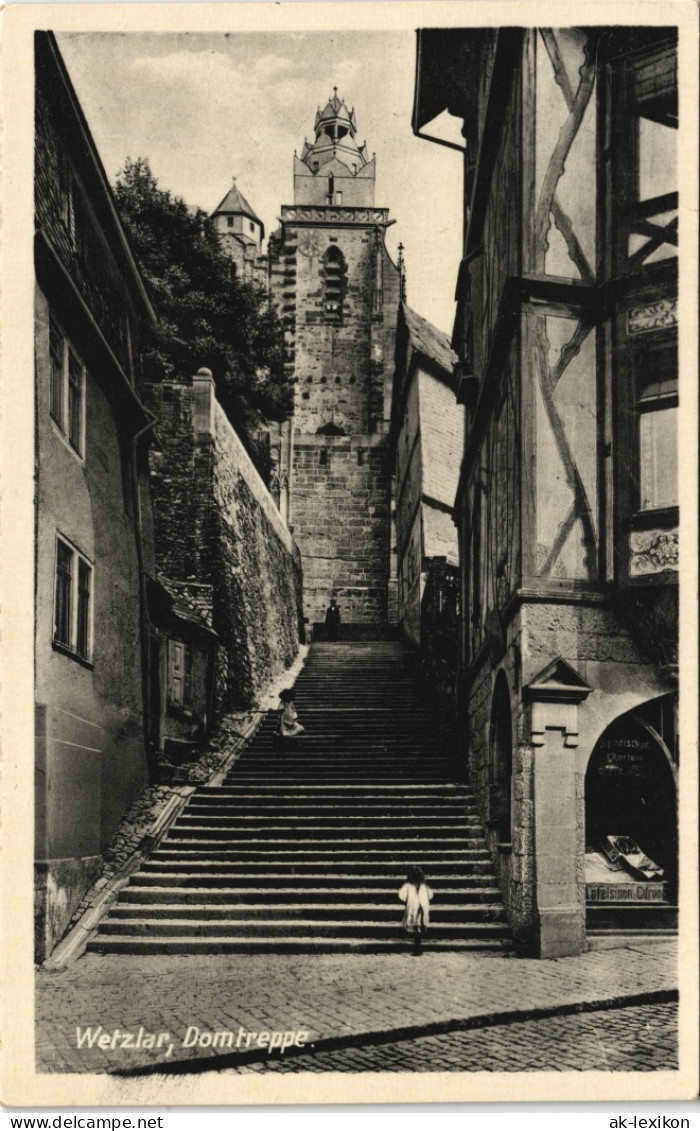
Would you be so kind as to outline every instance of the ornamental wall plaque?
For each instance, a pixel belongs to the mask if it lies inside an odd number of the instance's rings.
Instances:
[[[638,576],[659,573],[669,569],[677,570],[679,566],[679,537],[677,531],[646,531],[642,532],[633,532],[630,537],[631,562],[630,567],[631,576]]]
[[[666,298],[645,306],[633,308],[628,311],[628,331],[630,335],[638,334],[677,325],[678,321],[677,312],[677,298]]]

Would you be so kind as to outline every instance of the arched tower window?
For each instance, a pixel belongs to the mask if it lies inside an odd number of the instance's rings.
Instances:
[[[324,255],[321,266],[323,281],[323,309],[325,321],[337,324],[341,323],[343,319],[343,304],[346,287],[347,268],[343,254],[337,246],[331,246]]]

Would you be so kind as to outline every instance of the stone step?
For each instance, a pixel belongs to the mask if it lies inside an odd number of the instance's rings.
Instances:
[[[437,763],[443,768],[451,766],[455,761],[451,754],[436,746],[432,748],[429,744],[417,742],[413,740],[387,737],[383,742],[360,744],[349,736],[330,736],[326,735],[315,737],[306,733],[302,736],[285,740],[271,737],[268,744],[262,743],[251,748],[242,756],[248,759],[282,762],[282,757],[297,761],[307,761],[314,766],[327,760],[341,758],[354,761],[356,768],[363,763],[373,764],[373,756],[380,755],[388,768],[412,769],[415,764],[420,765],[426,762]]]
[[[333,772],[329,770],[325,772],[318,771],[313,780],[319,785],[338,786],[346,785],[355,787],[356,777],[344,771]],[[226,781],[229,785],[233,779],[242,785],[261,786],[270,782],[270,772],[251,771],[242,769],[235,772],[235,780],[231,772],[227,776]],[[308,785],[310,780],[308,774],[300,773],[284,773],[274,779],[281,794],[294,787]],[[413,774],[412,781],[419,789],[419,783],[423,782],[427,785],[436,785],[442,780],[440,775],[431,775],[427,773],[421,774]],[[390,786],[396,780],[396,776],[384,776],[379,770],[373,784]]]
[[[215,813],[208,817],[192,818],[174,822],[168,837],[190,830],[215,831],[225,829],[238,840],[241,836],[272,837],[276,840],[281,836],[302,837],[316,837],[339,836],[343,839],[364,838],[371,840],[376,836],[433,837],[441,834],[451,837],[483,837],[483,829],[475,819],[453,817],[449,822],[417,817],[413,819],[404,817],[366,819],[357,814],[352,817],[333,818],[329,817],[260,817],[243,817],[239,814]]]
[[[342,826],[325,826],[313,825],[306,829],[271,827],[237,827],[233,825],[194,824],[189,822],[177,822],[166,836],[169,844],[201,842],[207,843],[230,842],[236,846],[296,846],[308,850],[308,843],[327,848],[336,846],[340,849],[347,845],[355,851],[359,840],[369,849],[406,844],[410,847],[420,846],[430,850],[442,847],[455,848],[462,845],[469,850],[484,842],[478,831],[451,827],[445,831],[404,824],[395,829],[383,827],[348,829]]]
[[[362,801],[355,805],[287,804],[282,801],[275,803],[241,803],[238,799],[230,798],[225,802],[214,803],[193,796],[188,807],[188,812],[192,819],[208,819],[221,816],[241,822],[297,821],[301,822],[328,821],[352,824],[367,824],[406,821],[408,815],[412,821],[430,825],[434,820],[444,826],[455,822],[476,825],[480,819],[474,804],[446,802],[444,806],[421,805],[412,801],[409,807],[402,803],[370,804]]]
[[[411,711],[411,719],[407,720],[402,712],[382,706],[374,706],[369,721],[367,703],[360,709],[338,706],[323,710],[313,707],[310,701],[305,712],[309,730],[318,732],[329,731],[342,734],[344,726],[358,737],[367,741],[371,741],[381,734],[410,735],[415,733],[434,741],[448,737],[436,729],[436,720],[427,714],[423,717],[415,718]],[[279,714],[276,710],[266,714],[261,724],[258,735],[272,732],[278,724]],[[380,701],[386,702],[386,696],[382,696]]]
[[[337,904],[277,902],[271,901],[268,894],[267,902],[227,905],[155,903],[151,904],[119,902],[111,909],[110,920],[139,920],[144,917],[148,920],[160,919],[185,921],[194,919],[200,922],[221,921],[233,922],[258,919],[286,921],[357,921],[387,922],[395,926],[401,917],[401,905],[398,900],[390,904],[385,902]],[[482,901],[441,906],[433,916],[436,925],[464,924],[477,921],[503,922],[505,914],[502,904]]]
[[[323,847],[314,852],[303,848],[277,848],[272,845],[263,850],[246,844],[219,847],[217,842],[176,842],[161,845],[149,858],[155,865],[171,865],[179,863],[185,869],[201,866],[236,865],[240,863],[251,868],[266,866],[275,861],[282,863],[317,864],[319,868],[341,863],[354,869],[364,861],[392,864],[397,871],[406,870],[396,865],[397,851],[374,847],[366,852],[346,852],[343,848]],[[453,861],[468,867],[472,864],[491,860],[490,855],[477,845],[461,851],[449,849],[422,850],[418,844],[400,849],[405,859],[419,859],[424,869],[434,870],[436,865]]]
[[[249,886],[218,888],[187,888],[128,885],[120,891],[114,909],[122,904],[155,906],[159,904],[184,908],[191,905],[211,908],[221,904],[224,911],[239,902],[248,905],[260,903],[282,905],[299,902],[302,896],[297,885],[280,886],[281,879],[276,876],[267,888],[250,876],[246,881]],[[363,879],[362,886],[343,887],[339,885],[313,887],[306,883],[303,892],[303,901],[306,906],[314,905],[337,906],[340,914],[346,905],[394,904],[399,884],[393,886],[383,881],[375,887],[369,887]],[[441,887],[437,896],[441,916],[454,906],[496,902],[500,899],[500,892],[493,877],[471,877],[457,888]],[[291,877],[283,877],[288,883]]]
[[[144,863],[128,883],[148,887],[158,886],[189,887],[231,887],[233,879],[237,887],[249,883],[256,887],[261,883],[304,883],[304,889],[315,887],[386,887],[388,883],[397,890],[404,881],[406,870],[396,866],[396,862],[386,863],[372,861],[370,865],[357,863],[337,865],[323,864],[317,861],[306,863],[283,861],[214,865],[205,861],[198,868],[194,862],[183,861],[181,865]],[[459,861],[447,864],[434,862],[428,879],[438,888],[453,884],[466,884],[469,880],[492,881],[493,875],[491,860],[474,860],[465,865]]]
[[[181,937],[141,938],[133,936],[106,935],[98,934],[87,945],[88,953],[155,954],[196,954],[201,955],[247,953],[297,954],[346,953],[405,953],[411,946],[410,938],[402,937],[369,940],[365,937],[345,938],[314,936],[289,938],[254,936],[217,938]],[[493,936],[445,940],[429,939],[422,944],[425,952],[446,952],[461,951],[509,956],[514,951],[509,939],[506,935],[497,938]]]
[[[422,841],[394,841],[372,842],[362,847],[348,846],[347,842],[337,841],[313,842],[307,847],[290,840],[275,842],[242,841],[230,849],[219,848],[219,842],[211,841],[200,846],[199,856],[204,860],[228,858],[250,864],[265,863],[276,860],[293,863],[317,863],[321,866],[337,863],[350,865],[386,861],[396,865],[397,857],[412,859],[419,855],[425,871],[434,862],[470,862],[491,859],[488,850],[477,841],[470,847],[458,842],[446,842],[427,845]],[[153,862],[171,856],[183,855],[176,841],[169,853],[163,845],[150,858]]]
[[[278,782],[265,781],[259,786],[239,784],[234,770],[231,777],[237,782],[235,789],[230,784],[217,787],[199,786],[193,796],[200,797],[211,796],[224,798],[229,796],[235,798],[246,796],[288,800],[308,796],[315,800],[322,797],[348,799],[354,794],[376,800],[404,798],[436,799],[473,798],[473,792],[470,787],[458,782],[448,782],[426,787],[415,782],[399,783],[390,780],[385,783],[355,780],[344,786],[310,783],[302,783],[289,787],[290,793],[281,790]]]
[[[326,731],[315,733],[305,728],[303,735],[283,740],[274,729],[262,737],[245,752],[244,756],[252,758],[290,756],[312,760],[342,754],[346,757],[367,758],[371,755],[379,753],[390,763],[403,763],[409,768],[413,763],[430,759],[449,765],[455,761],[453,752],[440,743],[432,741],[422,741],[414,735],[394,735],[378,736],[371,741],[363,742],[359,737],[348,732],[333,734]]]
[[[456,768],[451,761],[444,761],[433,756],[417,757],[412,763],[405,756],[394,758],[385,756],[378,750],[368,754],[335,748],[324,751],[312,752],[282,749],[268,752],[260,751],[244,755],[236,764],[236,772],[242,775],[253,773],[258,774],[279,775],[285,777],[306,774],[309,781],[317,780],[323,782],[330,776],[339,775],[372,779],[379,776],[378,762],[381,766],[381,777],[390,778],[398,782],[409,780],[421,781],[426,776],[440,780],[456,778]]]
[[[146,938],[189,936],[208,938],[233,937],[239,933],[248,937],[259,935],[285,937],[307,936],[316,932],[325,937],[343,938],[348,937],[394,938],[402,932],[400,911],[392,920],[369,920],[349,921],[316,919],[251,919],[236,921],[208,921],[155,919],[141,918],[128,920],[109,918],[100,925],[100,935],[141,936]],[[475,922],[458,923],[429,927],[431,939],[487,937],[502,937],[508,933],[508,927],[501,922]]]

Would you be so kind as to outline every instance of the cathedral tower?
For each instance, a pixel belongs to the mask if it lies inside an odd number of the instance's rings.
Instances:
[[[281,510],[292,527],[303,556],[305,611],[311,623],[321,621],[332,593],[337,596],[345,624],[382,625],[391,617],[388,605],[390,545],[388,436],[396,322],[400,297],[399,274],[384,245],[389,211],[374,204],[376,162],[358,142],[355,114],[334,91],[326,106],[316,112],[313,143],[305,142],[302,153],[294,158],[294,204],[281,207],[281,227],[269,241],[271,293],[285,325],[285,361],[295,381],[295,408],[292,423],[283,430],[278,472]]]

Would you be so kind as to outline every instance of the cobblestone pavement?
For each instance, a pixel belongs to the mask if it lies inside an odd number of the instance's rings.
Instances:
[[[222,1049],[198,1044],[182,1047],[188,1027],[196,1027],[200,1033],[304,1031],[306,1042],[467,1019],[506,1012],[561,1007],[671,989],[677,986],[675,941],[588,953],[580,957],[541,961],[513,958],[425,952],[419,959],[407,952],[393,955],[249,955],[197,957],[173,956],[86,956],[65,970],[36,972],[36,1059],[39,1072],[109,1072],[168,1063],[163,1050],[172,1045],[170,1062],[221,1055]],[[142,1026],[141,1047],[123,1048],[118,1037],[114,1048],[98,1048],[99,1037],[119,1031],[137,1034]],[[439,1042],[424,1046],[441,1055],[442,1041],[484,1041],[484,1029],[478,1032],[420,1039]],[[167,1033],[159,1048],[143,1046],[148,1033]],[[89,1027],[93,1036],[101,1025],[92,1048],[84,1035]],[[504,1034],[494,1027],[491,1036],[496,1043]],[[591,1016],[579,1020],[593,1032]]]
[[[536,1071],[656,1071],[677,1069],[677,1005],[659,1004],[493,1026],[472,1031],[401,1041],[370,1047],[347,1049],[248,1065],[232,1070],[238,1074],[256,1072],[451,1072],[488,1071],[511,1072]]]

